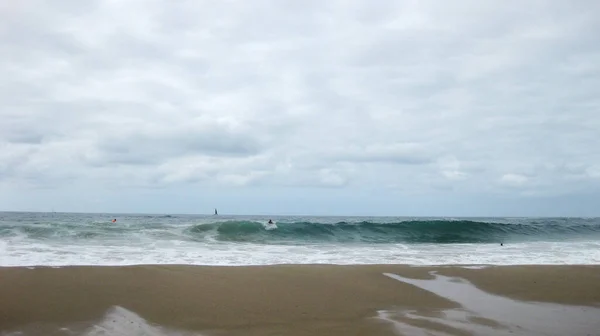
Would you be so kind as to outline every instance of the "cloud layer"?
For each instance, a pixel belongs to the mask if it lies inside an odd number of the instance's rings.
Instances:
[[[600,191],[600,20],[600,4],[596,1],[559,2],[525,1],[516,5],[503,1],[262,1],[74,1],[12,1],[0,6],[0,193],[5,201],[18,192],[21,200],[6,203],[19,209],[42,188],[70,194],[66,186],[89,190],[120,188],[142,198],[147,189],[191,188],[216,188],[228,196],[249,188],[274,188],[285,194],[310,196],[333,187],[369,198],[367,191],[396,197],[443,197],[460,199],[471,195],[522,197],[583,195]]]

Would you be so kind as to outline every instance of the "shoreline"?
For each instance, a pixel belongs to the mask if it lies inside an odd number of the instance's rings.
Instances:
[[[441,284],[434,279],[436,275],[465,279],[473,284],[471,295],[500,297],[505,300],[491,306],[523,302],[536,305],[531,314],[541,311],[546,304],[561,305],[562,309],[582,309],[587,313],[600,311],[600,265],[448,265],[430,266],[389,264],[367,265],[296,264],[230,266],[210,266],[163,264],[119,266],[0,266],[0,332],[25,331],[25,335],[40,335],[65,328],[73,330],[109,323],[112,327],[147,323],[146,327],[155,326],[207,335],[329,335],[333,334],[374,335],[395,335],[398,328],[407,332],[412,327],[454,333],[471,325],[486,329],[493,320],[456,327],[456,321],[426,320],[441,312],[462,310],[468,303],[385,275],[391,274],[432,285]],[[407,310],[419,313],[419,319],[397,314]],[[582,336],[589,327],[575,322],[570,328],[581,328]],[[382,312],[386,312],[392,320],[382,318]],[[501,335],[502,328],[495,327],[494,331]],[[167,330],[159,335],[170,335]],[[439,288],[451,286],[450,282]],[[101,322],[104,317],[111,321]],[[516,322],[519,316],[512,316]]]

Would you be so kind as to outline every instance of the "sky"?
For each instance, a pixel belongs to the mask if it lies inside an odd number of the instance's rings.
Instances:
[[[153,213],[211,213],[216,206],[222,214],[382,215],[413,216],[600,216],[600,2],[593,0],[506,1],[304,0],[255,0],[171,1],[167,0],[41,1],[2,1],[0,13],[0,210]]]

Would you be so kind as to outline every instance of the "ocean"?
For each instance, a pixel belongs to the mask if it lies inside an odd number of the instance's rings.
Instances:
[[[130,265],[145,264],[236,265],[303,264],[399,264],[422,265],[478,264],[503,265],[545,264],[600,264],[600,218],[443,218],[367,217],[265,216],[189,215],[88,214],[74,213],[30,213],[0,212],[0,266]],[[275,222],[274,226],[266,225],[269,218]]]

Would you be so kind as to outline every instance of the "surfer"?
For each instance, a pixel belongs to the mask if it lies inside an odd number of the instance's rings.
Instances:
[[[273,224],[273,221],[270,219],[269,218],[268,224]]]

